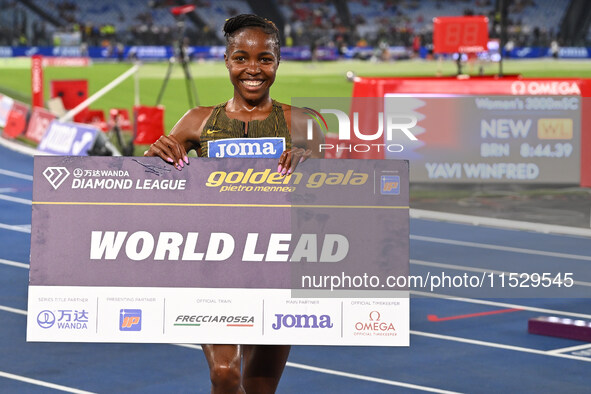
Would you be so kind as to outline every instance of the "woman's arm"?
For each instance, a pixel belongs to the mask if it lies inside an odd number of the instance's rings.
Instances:
[[[312,124],[312,139],[308,138],[308,120],[310,117],[306,115],[305,110],[301,108],[284,105],[284,112],[287,124],[290,128],[292,149],[282,153],[279,162],[278,171],[285,175],[290,174],[295,171],[297,165],[310,158],[323,158],[324,154],[319,147],[324,143],[324,136],[319,127],[314,121]]]
[[[155,142],[150,147],[144,154],[144,156],[156,156],[173,165],[179,170],[183,168],[185,164],[189,164],[187,153],[191,150],[199,148],[200,135],[207,120],[211,114],[213,107],[196,107],[186,112],[180,120],[175,125],[169,134],[161,137]]]

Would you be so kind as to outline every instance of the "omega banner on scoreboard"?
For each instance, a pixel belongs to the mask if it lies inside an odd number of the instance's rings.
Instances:
[[[194,159],[180,172],[158,158],[54,157],[35,157],[31,239],[31,255],[27,334],[27,341],[75,342],[214,343],[400,346],[409,346],[409,306],[407,281],[409,268],[408,162],[401,160],[307,160],[294,174],[284,177],[276,171],[276,159]]]

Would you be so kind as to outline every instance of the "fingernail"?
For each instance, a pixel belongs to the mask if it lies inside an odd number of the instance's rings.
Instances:
[[[173,159],[169,157],[167,159],[168,162],[173,163]]]
[[[287,175],[290,175],[292,172],[292,168],[290,168],[287,173]]]
[[[184,158],[183,158],[186,164],[189,164],[189,160],[187,156],[185,154]]]
[[[283,174],[281,175],[285,175],[287,171],[287,169],[283,169],[281,173]]]
[[[282,171],[282,165],[278,165],[277,172],[281,173]]]
[[[305,160],[304,157],[301,157],[299,161],[300,164]]]
[[[184,168],[184,164],[182,160],[183,159],[179,159],[179,167]]]

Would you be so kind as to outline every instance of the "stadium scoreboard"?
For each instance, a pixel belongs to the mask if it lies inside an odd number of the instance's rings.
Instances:
[[[433,20],[433,41],[435,53],[468,53],[483,52],[487,50],[488,38],[488,18],[484,16],[467,16],[465,17],[435,17]]]

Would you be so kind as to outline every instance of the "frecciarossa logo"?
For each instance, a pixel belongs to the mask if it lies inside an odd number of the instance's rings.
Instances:
[[[265,138],[239,138],[223,139],[208,141],[208,156],[219,158],[229,157],[238,158],[279,158],[285,149],[285,139],[281,137],[269,137]]]

